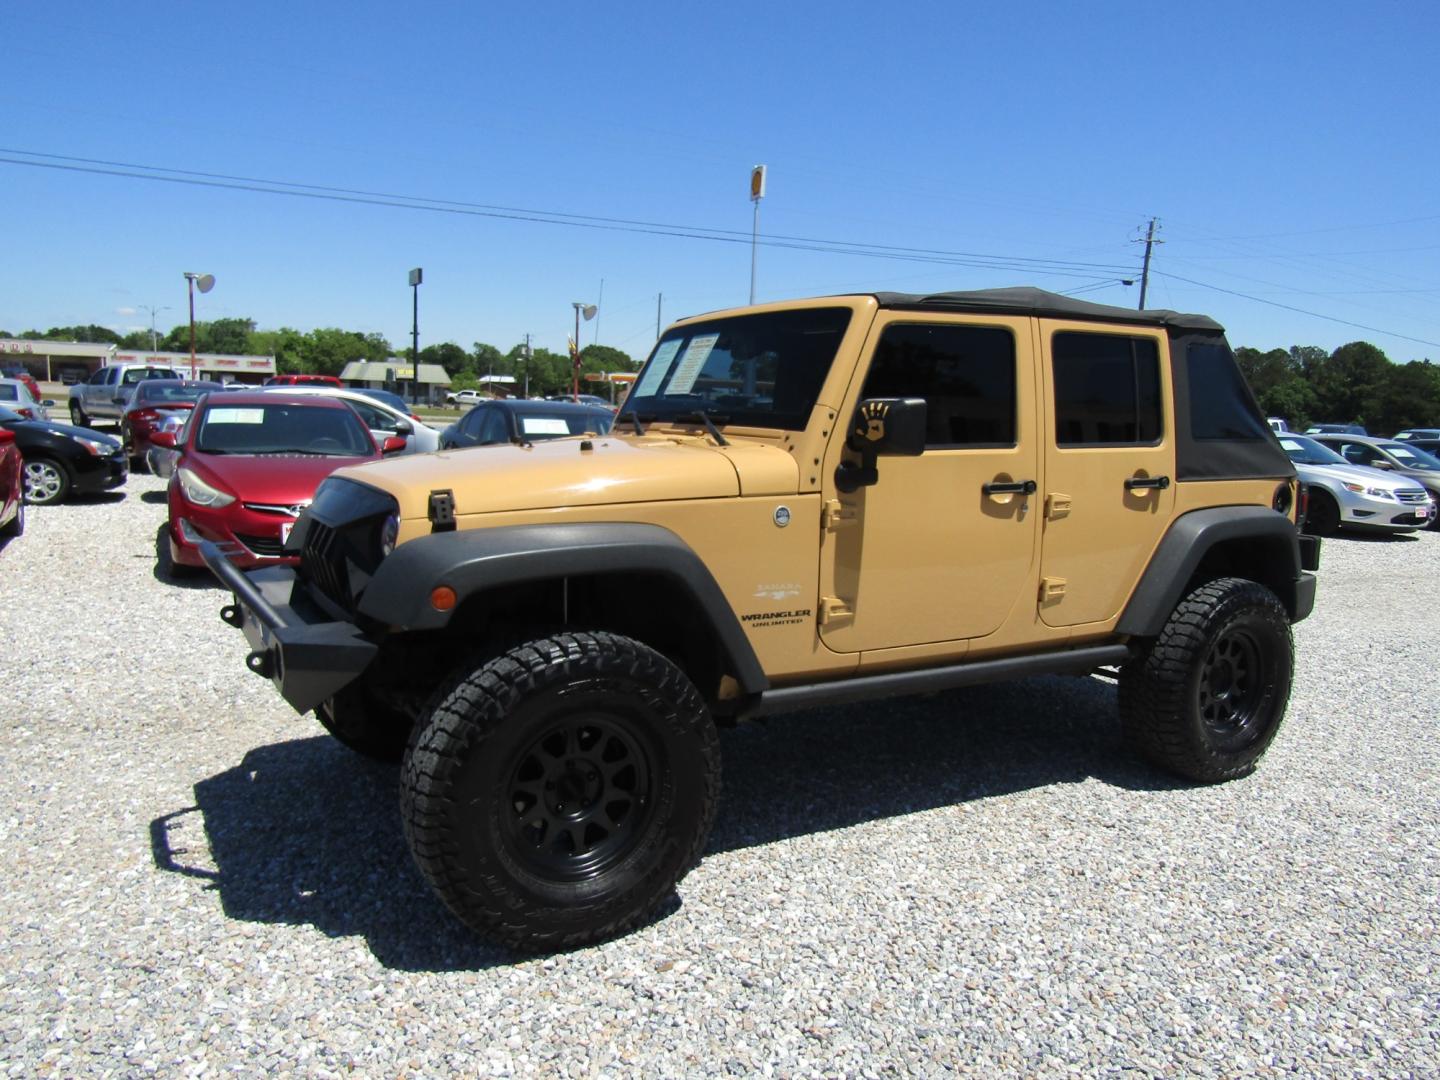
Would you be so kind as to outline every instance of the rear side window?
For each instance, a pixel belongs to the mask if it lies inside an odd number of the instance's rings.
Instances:
[[[926,447],[1008,447],[1016,444],[1016,348],[1011,331],[997,327],[907,324],[894,324],[885,328],[870,366],[862,397],[923,397],[927,403]]]
[[[1266,427],[1257,413],[1240,372],[1229,356],[1228,347],[1212,343],[1191,343],[1186,351],[1189,391],[1189,408],[1192,439],[1201,440],[1253,440],[1266,438]]]
[[[1158,346],[1153,338],[1065,331],[1053,335],[1052,364],[1056,410],[1056,442],[1058,446],[1154,445],[1161,439],[1162,423]]]

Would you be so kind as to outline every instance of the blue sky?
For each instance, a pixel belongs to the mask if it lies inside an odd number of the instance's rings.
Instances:
[[[149,325],[148,304],[164,329],[185,319],[185,269],[217,275],[197,317],[251,316],[264,328],[341,326],[408,342],[412,311],[406,271],[421,265],[420,343],[485,341],[507,349],[529,332],[540,346],[563,350],[577,300],[601,304],[597,338],[641,358],[653,343],[658,293],[666,319],[746,302],[750,283],[749,167],[767,163],[770,189],[761,207],[757,300],[875,289],[921,292],[1029,284],[1129,307],[1137,304],[1142,225],[1161,221],[1147,304],[1208,313],[1227,325],[1233,344],[1269,348],[1371,340],[1397,361],[1440,356],[1440,197],[1433,53],[1440,40],[1440,7],[1416,3],[1027,4],[736,3],[717,4],[6,4],[0,16],[8,74],[0,91],[0,183],[6,257],[0,260],[0,330],[96,323],[123,330]],[[79,171],[105,169],[273,188],[279,183],[401,196],[402,208]],[[712,239],[555,223],[558,215],[652,223]],[[913,249],[905,260],[857,253],[858,246]]]

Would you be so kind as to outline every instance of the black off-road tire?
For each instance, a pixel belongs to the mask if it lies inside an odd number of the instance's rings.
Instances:
[[[1134,748],[1151,763],[1194,780],[1213,784],[1252,773],[1280,728],[1289,697],[1293,668],[1293,645],[1287,614],[1274,592],[1250,580],[1234,577],[1219,579],[1199,587],[1182,600],[1146,652],[1120,669],[1119,706],[1123,732]]]
[[[452,912],[471,928],[513,947],[540,952],[572,948],[620,935],[651,915],[699,859],[714,820],[720,788],[720,753],[715,727],[700,693],[674,664],[641,643],[613,634],[576,632],[541,638],[511,649],[440,690],[417,725],[401,771],[400,798],[405,831],[419,869]]]
[[[412,725],[403,714],[383,706],[358,683],[351,683],[315,709],[315,715],[325,730],[344,746],[364,756],[380,762],[396,763],[402,760],[410,735]]]
[[[1311,486],[1304,531],[1313,535],[1327,536],[1335,534],[1339,530],[1341,517],[1339,507],[1333,496],[1319,488]]]

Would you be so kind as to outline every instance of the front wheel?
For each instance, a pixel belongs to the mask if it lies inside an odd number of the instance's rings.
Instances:
[[[80,403],[76,400],[72,399],[69,404],[69,408],[72,424],[79,427],[88,427],[90,422],[89,418]]]
[[[1293,670],[1293,645],[1287,614],[1273,591],[1242,578],[1222,578],[1195,589],[1176,607],[1162,631],[1143,654],[1120,669],[1119,704],[1123,731],[1140,754],[1154,764],[1203,783],[1238,778],[1253,771],[1280,728],[1288,700]]]
[[[521,644],[460,678],[438,696],[407,751],[401,781],[401,808],[407,836],[418,867],[449,908],[467,925],[512,946],[540,951],[579,946],[624,933],[652,913],[698,860],[713,821],[721,784],[717,734],[704,702],[685,674],[658,653],[628,638],[598,632],[561,634]]]
[[[34,458],[23,463],[23,484],[25,500],[35,505],[48,505],[60,502],[71,488],[72,478],[66,466],[59,461],[46,458]]]

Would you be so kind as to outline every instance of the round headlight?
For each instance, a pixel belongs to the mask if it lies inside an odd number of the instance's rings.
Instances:
[[[379,540],[382,557],[387,556],[393,552],[398,538],[399,524],[398,514],[392,513],[386,517],[382,526]]]

